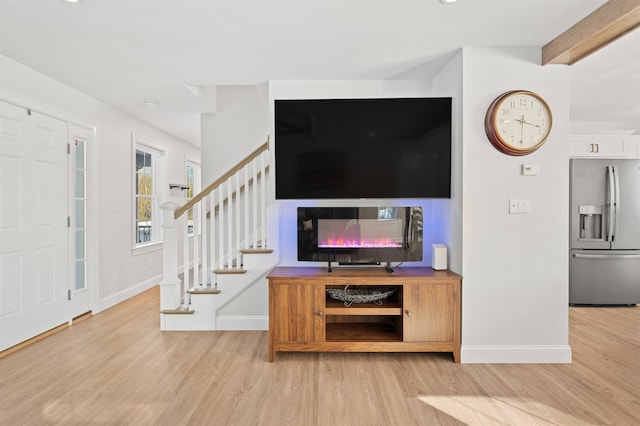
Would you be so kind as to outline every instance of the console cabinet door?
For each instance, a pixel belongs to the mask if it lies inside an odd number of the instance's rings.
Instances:
[[[405,285],[403,290],[404,306],[404,341],[425,342],[454,342],[454,284],[419,284]]]
[[[274,322],[275,329],[273,331],[276,342],[313,342],[325,340],[324,301],[324,290],[323,286],[299,284],[279,284],[272,286]]]

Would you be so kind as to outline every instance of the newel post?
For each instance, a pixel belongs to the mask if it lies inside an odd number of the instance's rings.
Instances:
[[[163,220],[162,224],[163,232],[163,277],[160,283],[160,310],[176,309],[180,304],[180,291],[181,283],[178,277],[178,221],[174,217],[174,211],[181,206],[173,201],[168,201],[160,205],[163,212]]]

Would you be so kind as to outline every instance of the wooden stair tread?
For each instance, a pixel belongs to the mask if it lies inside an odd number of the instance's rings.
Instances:
[[[222,290],[211,287],[201,287],[203,288],[197,287],[193,287],[187,291],[190,294],[217,294],[221,292],[221,291]]]
[[[186,314],[191,315],[189,314],[193,314],[196,312],[194,310],[190,310],[187,308],[183,307],[179,307],[175,309],[168,309],[159,311],[163,314],[172,314],[170,315],[177,314]]]
[[[247,272],[245,269],[233,268],[229,268],[225,269],[217,269],[212,271],[216,274],[243,274]]]
[[[244,249],[240,250],[240,253],[245,254],[268,254],[273,252],[273,250],[271,249]]]

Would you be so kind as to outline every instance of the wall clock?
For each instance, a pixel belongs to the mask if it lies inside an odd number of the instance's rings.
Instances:
[[[485,118],[485,131],[490,141],[496,149],[505,154],[515,156],[520,156],[529,154],[540,148],[547,138],[551,130],[552,122],[552,116],[550,108],[543,98],[533,92],[525,90],[515,90],[504,93],[496,98],[488,108]]]

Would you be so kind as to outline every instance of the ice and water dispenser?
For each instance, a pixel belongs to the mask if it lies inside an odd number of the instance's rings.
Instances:
[[[578,211],[580,218],[579,225],[580,223],[580,239],[594,239],[599,240],[603,239],[602,229],[603,213],[603,205],[579,205]]]

